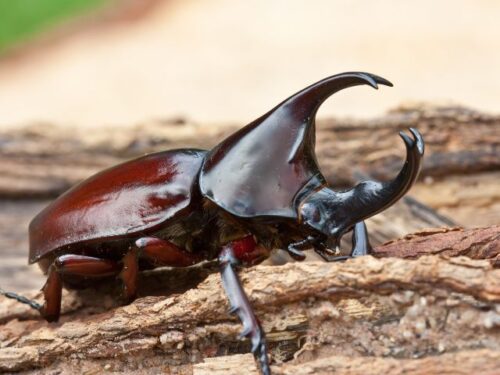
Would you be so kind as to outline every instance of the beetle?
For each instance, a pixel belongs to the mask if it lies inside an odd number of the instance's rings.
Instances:
[[[283,248],[297,261],[306,258],[302,250],[313,249],[327,261],[342,260],[370,253],[370,247],[364,220],[389,207],[408,191],[417,178],[424,152],[424,142],[418,130],[410,129],[411,136],[399,133],[406,146],[406,162],[395,179],[387,182],[365,181],[346,191],[334,191],[320,172],[315,153],[315,115],[321,104],[332,94],[345,88],[365,84],[377,89],[379,85],[393,86],[390,82],[376,75],[360,72],[349,72],[328,77],[296,93],[259,118],[228,137],[211,150],[181,149],[153,153],[108,169],[85,180],[60,196],[34,218],[29,227],[30,248],[29,263],[37,263],[48,276],[43,288],[44,302],[43,306],[14,293],[1,293],[36,308],[48,322],[58,321],[60,311],[62,286],[71,287],[90,279],[117,276],[123,280],[123,292],[128,302],[136,297],[136,279],[139,271],[160,266],[186,267],[204,260],[218,260],[223,284],[233,313],[237,313],[244,327],[242,335],[250,338],[254,355],[265,375],[271,374],[264,333],[237,275],[237,267],[255,265],[267,257],[272,249]],[[353,247],[349,256],[339,256],[337,251],[341,236],[353,230]]]

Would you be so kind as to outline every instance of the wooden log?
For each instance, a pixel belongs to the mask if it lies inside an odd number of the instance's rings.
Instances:
[[[492,373],[497,370],[500,350],[500,270],[493,267],[487,260],[429,255],[419,256],[426,252],[420,250],[412,254],[418,259],[360,257],[343,263],[290,263],[283,266],[259,266],[241,271],[241,278],[267,334],[275,374],[330,373],[334,370],[341,374],[367,373],[371,362],[374,370],[397,374],[419,371],[461,373],[476,368],[478,373]],[[143,297],[126,306],[116,308],[109,295],[87,290],[83,294],[73,291],[65,293],[64,314],[59,324],[48,324],[26,313],[13,312],[13,301],[0,299],[0,371],[22,371],[35,373],[114,372],[203,374],[210,370],[235,374],[242,369],[257,371],[249,356],[230,356],[249,352],[249,342],[236,339],[241,328],[238,321],[227,313],[228,306],[218,276],[213,273],[213,263],[197,269],[176,269],[148,274],[157,281],[144,283],[171,290],[172,295]],[[420,234],[401,241],[428,240],[434,244],[428,250],[433,254],[437,243],[449,246],[451,236],[463,237],[463,231],[454,230],[426,235]],[[497,228],[475,231],[471,236],[480,242],[486,231],[492,239]],[[195,284],[205,277],[197,286],[184,292],[189,280]],[[385,251],[381,246],[378,253],[387,254],[395,250]],[[470,250],[467,254],[487,254]],[[469,246],[474,247],[476,243],[474,239]]]
[[[307,263],[272,267],[263,265],[242,272],[243,280],[267,332],[275,373],[380,373],[472,373],[496,373],[499,349],[499,321],[498,226],[480,229],[438,229],[421,231],[400,240],[381,244],[426,227],[491,225],[500,222],[499,172],[500,118],[460,108],[406,107],[398,109],[379,119],[364,121],[318,121],[318,156],[327,177],[336,187],[349,186],[365,175],[380,179],[391,178],[399,168],[404,150],[395,133],[410,126],[420,128],[428,146],[421,180],[412,191],[419,200],[406,196],[398,205],[369,220],[368,224],[376,257],[398,256],[406,259],[358,259],[341,264]],[[129,306],[120,307],[120,285],[111,283],[101,290],[65,291],[61,323],[46,324],[24,306],[0,298],[0,371],[21,371],[36,373],[125,372],[195,374],[257,372],[247,344],[236,339],[240,324],[225,312],[226,304],[213,263],[196,268],[159,270],[141,274],[141,298]],[[39,123],[16,131],[0,131],[0,249],[3,259],[0,269],[0,286],[33,288],[44,283],[39,274],[24,267],[27,245],[26,224],[43,205],[75,183],[104,168],[140,154],[176,147],[210,147],[238,127],[231,126],[212,128],[179,120],[138,125],[127,129],[102,129],[90,132]],[[27,294],[40,300],[40,292]]]
[[[275,367],[275,374],[286,375],[327,375],[336,374],[355,375],[378,374],[396,375],[403,374],[421,375],[440,374],[466,375],[475,374],[498,374],[498,364],[500,360],[500,353],[494,350],[483,349],[479,350],[466,350],[454,353],[447,353],[437,356],[413,359],[404,359],[377,357],[370,356],[366,357],[331,356],[299,364],[285,364],[280,367]],[[193,375],[235,375],[246,374],[257,375],[258,373],[252,365],[253,358],[249,355],[235,355],[229,356],[210,358],[199,364],[193,365]]]

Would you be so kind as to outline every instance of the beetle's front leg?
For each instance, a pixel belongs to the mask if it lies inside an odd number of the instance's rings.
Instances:
[[[370,254],[372,249],[372,248],[369,242],[367,230],[366,225],[363,220],[360,222],[356,223],[353,229],[352,242],[352,247],[350,255],[345,255],[340,256],[336,255],[331,255],[331,250],[328,250],[324,244],[319,242],[315,244],[315,250],[326,262],[343,261],[352,258]]]
[[[372,252],[372,248],[369,241],[367,229],[365,222],[362,221],[355,224],[353,231],[352,240],[352,244],[351,257],[356,257],[370,254]]]
[[[289,244],[287,248],[287,251],[292,258],[297,261],[301,261],[305,260],[306,256],[302,251],[302,250],[313,247],[319,240],[312,236],[310,236],[305,239],[294,243]]]
[[[259,362],[263,375],[271,375],[264,332],[257,318],[254,313],[251,305],[236,272],[236,268],[239,264],[238,260],[235,256],[233,249],[233,242],[224,247],[219,255],[220,270],[223,286],[230,302],[231,307],[230,311],[237,313],[243,325],[242,337],[246,336],[250,338],[252,345],[252,351],[256,360]]]

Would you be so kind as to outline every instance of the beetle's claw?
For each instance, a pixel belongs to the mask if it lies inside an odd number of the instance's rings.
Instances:
[[[306,257],[306,255],[300,250],[291,245],[289,247],[288,245],[287,251],[292,258],[297,261],[303,261]]]
[[[409,128],[409,130],[412,134],[414,136],[416,148],[420,156],[422,156],[423,155],[425,150],[423,138],[419,131],[417,129],[413,128]]]
[[[267,352],[267,344],[262,331],[262,328],[258,327],[244,327],[243,331],[239,334],[239,340],[245,337],[249,337],[251,342],[251,352],[253,353],[254,357],[259,364],[264,375],[270,375],[270,369],[269,360]]]
[[[256,334],[252,336],[252,346],[251,350],[255,358],[258,362],[261,368],[262,373],[265,375],[271,375],[267,348],[267,344],[263,336],[260,332],[256,332]]]

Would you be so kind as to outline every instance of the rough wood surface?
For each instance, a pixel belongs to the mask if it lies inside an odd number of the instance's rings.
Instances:
[[[418,359],[408,359],[361,357],[353,358],[342,356],[333,356],[302,365],[290,365],[278,370],[276,374],[299,375],[313,374],[320,375],[341,374],[352,375],[379,374],[394,375],[403,374],[422,375],[435,374],[466,375],[476,374],[481,375],[495,375],[500,373],[499,367],[500,355],[497,351],[485,349],[481,350],[469,350]],[[239,374],[235,370],[234,375]]]
[[[241,272],[241,277],[266,331],[276,374],[329,373],[335,369],[340,374],[359,374],[371,364],[376,373],[402,374],[415,369],[424,373],[466,373],[467,369],[475,368],[475,373],[497,373],[500,355],[500,269],[494,268],[488,260],[426,255],[415,260],[387,258],[362,257],[342,263],[290,263],[283,266],[258,266]],[[249,351],[249,342],[237,340],[240,324],[227,313],[227,304],[218,276],[211,273],[214,265],[206,264],[200,268],[156,271],[142,277],[157,278],[141,284],[172,288],[172,295],[143,297],[128,306],[116,307],[116,303],[108,294],[94,291],[65,292],[64,316],[59,324],[49,324],[37,319],[21,305],[14,306],[10,300],[0,300],[0,370],[45,373],[99,372],[105,370],[117,372],[204,374],[209,372],[236,374],[243,368],[256,368],[248,356],[231,357]],[[462,231],[447,231],[426,236],[415,235],[436,244],[441,240],[432,237],[442,237],[443,247],[450,242],[449,236],[464,236]],[[187,280],[199,285],[184,292],[178,288]],[[491,233],[500,233],[497,227],[482,230]],[[471,237],[480,238],[481,229]],[[221,357],[205,361],[208,357]],[[377,250],[383,254],[383,246]]]
[[[396,132],[412,126],[423,132],[427,147],[422,177],[410,194],[394,207],[369,220],[368,225],[376,257],[401,257],[382,259],[368,257],[339,264],[318,263],[313,255],[307,257],[313,262],[275,267],[263,265],[242,272],[243,279],[268,334],[276,374],[447,373],[499,374],[500,320],[499,234],[500,210],[500,117],[486,115],[464,108],[402,107],[379,119],[364,121],[318,121],[318,159],[330,182],[340,188],[368,176],[384,180],[392,177],[400,167],[404,150]],[[140,299],[128,306],[120,307],[120,284],[108,282],[102,290],[64,291],[63,316],[59,324],[46,324],[24,306],[0,298],[0,371],[24,371],[28,373],[88,373],[115,372],[195,374],[228,374],[257,373],[254,361],[248,354],[249,344],[236,339],[241,326],[228,312],[214,263],[193,268],[156,270],[141,275]],[[36,266],[26,267],[27,226],[32,217],[61,192],[93,173],[137,155],[177,147],[210,147],[239,126],[208,127],[179,120],[171,120],[118,129],[107,128],[82,131],[46,124],[33,124],[21,130],[0,130],[0,287],[17,291],[38,289],[45,281]],[[39,291],[26,294],[40,300]],[[283,256],[272,259],[283,262]]]
[[[455,228],[432,228],[407,235],[401,239],[390,241],[380,246],[374,248],[374,256],[379,257],[398,257],[412,259],[416,258],[422,255],[437,254],[448,256],[467,256],[473,259],[489,259],[494,266],[500,266],[500,226],[493,226],[486,228],[471,229]]]

